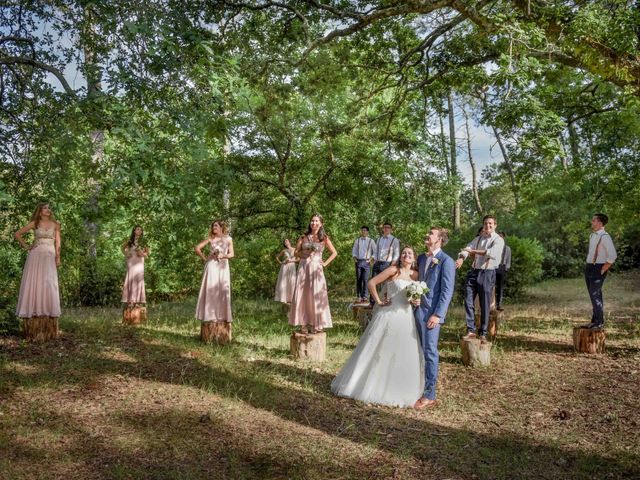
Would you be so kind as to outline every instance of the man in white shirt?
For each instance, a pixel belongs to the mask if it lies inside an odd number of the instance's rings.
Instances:
[[[362,226],[360,230],[360,236],[354,242],[352,249],[352,256],[355,262],[356,278],[356,284],[357,298],[356,303],[367,303],[367,284],[369,277],[371,263],[375,256],[376,242],[369,238],[369,230],[368,226]]]
[[[464,339],[479,337],[482,343],[486,343],[486,336],[488,328],[490,308],[496,277],[496,271],[501,259],[505,241],[495,232],[497,225],[496,217],[492,215],[486,215],[483,219],[483,228],[481,233],[460,252],[456,261],[456,268],[460,268],[467,257],[473,255],[473,264],[465,281],[465,309],[467,333]],[[475,299],[478,295],[481,311],[481,323],[479,331],[476,335],[475,318]]]
[[[390,222],[385,222],[382,227],[383,233],[381,237],[379,237],[376,243],[375,258],[372,275],[375,276],[387,268],[392,265],[397,265],[400,254],[400,244],[398,239],[392,235],[392,226]],[[371,296],[370,301],[373,305],[374,301]]]
[[[608,221],[608,216],[602,213],[595,213],[591,220],[591,225],[592,233],[590,237],[585,269],[585,279],[592,306],[593,311],[591,323],[582,327],[587,328],[598,329],[604,327],[604,321],[602,287],[608,271],[617,258],[617,254],[610,235],[606,233],[604,228]]]

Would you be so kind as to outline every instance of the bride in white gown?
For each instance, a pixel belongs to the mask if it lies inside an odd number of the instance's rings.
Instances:
[[[411,268],[416,255],[411,247],[404,247],[400,257],[400,267],[391,266],[370,280],[367,286],[376,302],[371,320],[352,355],[331,384],[331,390],[335,395],[356,399],[364,402],[403,407],[412,407],[417,399],[421,397],[424,389],[424,356],[415,323],[412,306],[407,298],[405,289],[410,283],[418,278],[418,272]],[[387,301],[382,301],[379,297],[375,286],[389,279],[387,286]]]

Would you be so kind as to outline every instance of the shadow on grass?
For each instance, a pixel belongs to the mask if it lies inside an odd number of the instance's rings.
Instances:
[[[430,478],[455,475],[484,478],[630,478],[640,475],[637,459],[622,458],[614,459],[577,451],[574,447],[541,444],[521,435],[499,431],[489,434],[437,425],[428,419],[430,415],[384,407],[368,406],[331,396],[328,391],[331,375],[300,366],[289,366],[269,361],[250,362],[235,358],[212,365],[206,363],[207,358],[186,358],[180,348],[145,339],[142,331],[117,327],[92,331],[91,325],[83,325],[59,340],[46,345],[29,345],[4,355],[35,367],[27,373],[2,367],[4,383],[0,391],[8,401],[17,388],[100,385],[100,379],[110,375],[124,375],[151,381],[185,385],[237,401],[297,425],[304,430],[287,429],[265,435],[254,425],[243,425],[246,431],[236,428],[233,416],[223,416],[201,426],[197,413],[165,407],[163,411],[119,413],[117,419],[126,426],[131,435],[144,439],[136,452],[131,452],[91,435],[90,426],[72,417],[60,419],[80,438],[60,447],[69,458],[78,455],[97,477],[121,478],[211,478],[212,472],[220,478],[389,478],[394,476],[393,461],[425,467],[425,479],[436,468],[440,473]],[[323,456],[336,441],[345,441],[373,448],[386,458],[386,463],[366,462],[354,455],[336,461]],[[95,343],[82,347],[103,334],[106,343],[117,345],[136,361],[130,362],[104,357]],[[17,432],[12,432],[8,444],[9,454],[18,459],[23,453]],[[282,444],[314,445],[306,455],[296,458]],[[182,343],[185,336],[161,331],[161,339]],[[314,431],[330,435],[326,437],[307,437]],[[254,434],[265,444],[258,445],[251,439]],[[65,348],[65,357],[60,362],[60,346]],[[177,438],[180,448],[167,445]],[[287,379],[286,385],[276,383],[281,376]]]

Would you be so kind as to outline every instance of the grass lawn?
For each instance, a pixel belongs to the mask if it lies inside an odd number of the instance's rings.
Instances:
[[[149,321],[142,327],[123,327],[120,309],[79,308],[65,310],[61,322],[62,336],[44,345],[29,344],[17,338],[0,338],[0,479],[174,479],[576,479],[640,478],[640,271],[610,275],[605,286],[607,353],[603,355],[574,354],[571,342],[572,325],[589,322],[590,306],[583,279],[559,280],[538,284],[521,303],[507,306],[489,369],[469,369],[461,365],[458,340],[465,328],[461,306],[453,307],[441,337],[440,406],[425,412],[368,405],[332,396],[328,385],[357,343],[360,333],[347,308],[347,301],[333,301],[334,328],[328,332],[328,360],[321,364],[298,363],[288,357],[289,331],[281,306],[271,301],[235,301],[234,342],[227,346],[204,346],[198,340],[199,324],[192,318],[196,301],[149,306]]]

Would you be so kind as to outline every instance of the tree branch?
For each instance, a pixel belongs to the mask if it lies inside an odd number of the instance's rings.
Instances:
[[[16,56],[7,56],[3,57],[0,57],[0,65],[26,65],[50,72],[56,77],[61,84],[67,94],[74,97],[76,96],[76,92],[72,89],[64,77],[64,76],[60,70],[52,66],[31,58]]]

